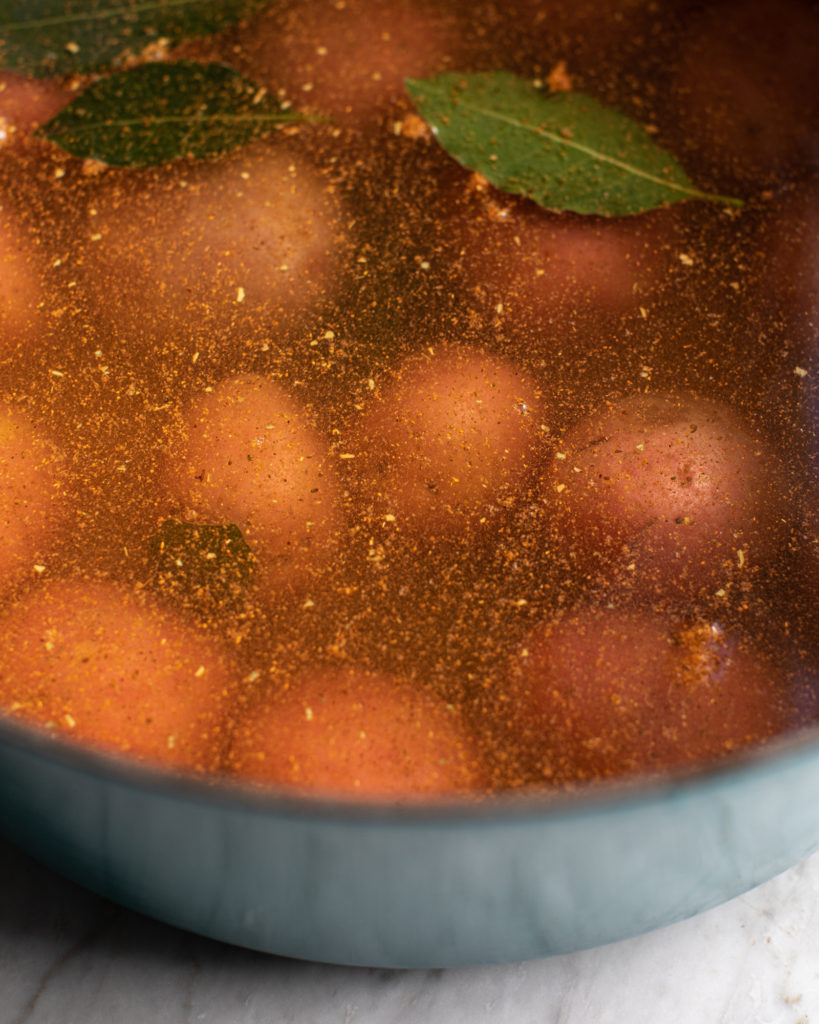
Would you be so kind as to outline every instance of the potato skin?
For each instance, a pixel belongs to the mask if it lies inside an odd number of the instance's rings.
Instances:
[[[5,614],[2,624],[3,634],[15,639],[0,650],[0,704],[8,714],[50,728],[67,737],[107,751],[118,752],[171,768],[200,771],[213,770],[220,764],[220,712],[234,681],[234,671],[219,645],[195,631],[175,615],[114,584],[67,580],[34,591]]]
[[[55,116],[73,98],[71,93],[61,80],[36,78],[9,71],[0,71],[0,146],[26,138],[37,128]]]
[[[33,573],[37,554],[42,554],[60,532],[66,509],[64,464],[59,451],[21,414],[8,405],[0,402],[0,528],[3,540],[0,550],[0,588],[5,588]]]
[[[348,0],[343,4],[329,4],[316,0],[304,3],[276,5],[241,32],[243,66],[252,77],[272,89],[282,89],[297,106],[332,116],[337,123],[359,125],[375,122],[389,112],[391,104],[405,97],[404,78],[424,77],[453,67],[460,48],[459,26],[444,4],[403,0]]]
[[[9,349],[14,343],[31,341],[41,321],[37,308],[45,297],[42,281],[42,267],[30,236],[4,196],[0,192],[0,351]]]
[[[650,303],[669,270],[672,245],[679,240],[678,213],[672,209],[654,211],[633,217],[616,219],[548,213],[529,200],[518,200],[490,189],[468,225],[461,227],[464,236],[462,266],[466,288],[484,295],[490,308],[498,307],[523,327],[539,332],[552,321],[564,322],[568,318],[622,316]]]
[[[254,318],[268,317],[268,330],[308,313],[333,290],[343,236],[340,208],[332,189],[300,154],[283,142],[273,145],[256,144],[215,163],[204,162],[104,176],[90,209],[83,260],[86,266],[85,281],[102,315],[112,318],[118,332],[165,343],[169,335],[188,334],[201,325],[222,332],[254,323]],[[113,285],[121,295],[115,310],[110,309],[109,297]]]
[[[350,446],[362,502],[379,514],[394,515],[399,525],[414,534],[451,536],[476,525],[500,505],[517,499],[527,488],[541,456],[542,412],[539,394],[511,362],[467,348],[409,357],[371,400],[352,431]]]
[[[788,336],[798,341],[800,358],[813,362],[817,357],[817,324],[819,320],[819,181],[814,179],[806,185],[785,190],[771,201],[762,234],[762,240],[757,257],[761,264],[759,270],[764,286],[760,298],[786,319]]]
[[[678,43],[679,63],[667,94],[674,107],[665,120],[677,136],[675,150],[695,167],[700,163],[717,187],[756,191],[816,164],[815,135],[819,113],[816,84],[815,56],[819,42],[819,19],[814,5],[796,0],[730,0],[707,7],[689,22]]]
[[[729,565],[758,564],[775,555],[779,534],[777,512],[784,498],[781,467],[769,448],[726,405],[705,399],[669,394],[648,395],[636,394],[612,401],[568,431],[557,448],[553,464],[544,481],[543,498],[554,503],[564,541],[580,553],[615,560],[630,559],[636,587],[665,592],[710,585],[721,578]]]
[[[586,609],[558,621],[541,623],[525,640],[511,662],[503,687],[512,742],[525,748],[535,781],[558,783],[658,772],[713,760],[769,738],[795,722],[797,714],[781,673],[753,648],[714,623],[701,622],[677,631],[665,617],[651,612]]]
[[[356,668],[317,668],[305,670],[272,695],[259,699],[237,717],[227,763],[230,772],[243,779],[290,788],[295,792],[371,800],[411,801],[471,793],[480,787],[481,779],[476,747],[457,710],[409,681]]]
[[[340,486],[330,460],[328,446],[310,424],[305,411],[279,385],[254,375],[237,375],[203,391],[182,410],[180,427],[170,443],[160,482],[172,504],[181,509],[182,515],[208,523],[233,523],[239,527],[259,560],[259,567],[270,586],[302,586],[313,571],[323,569],[338,548],[344,528]]]

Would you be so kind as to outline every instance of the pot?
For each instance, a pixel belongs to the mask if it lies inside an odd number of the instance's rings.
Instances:
[[[481,805],[445,805],[421,808],[319,802],[175,777],[77,748],[3,720],[0,724],[0,826],[4,835],[65,876],[131,909],[206,936],[277,954],[342,964],[408,968],[443,967],[512,961],[574,951],[623,938],[683,919],[728,899],[773,876],[819,847],[819,730],[814,728],[712,770],[677,776],[651,785],[600,786],[562,799],[497,799]]]
[[[210,780],[171,773],[63,741],[61,738],[0,715],[0,832],[57,871],[97,893],[156,919],[223,941],[271,953],[349,965],[424,969],[520,960],[570,952],[635,935],[705,910],[766,880],[819,848],[819,802],[814,798],[819,785],[819,723],[781,736],[752,751],[740,751],[716,764],[670,772],[660,780],[647,781],[636,777],[617,782],[598,782],[571,792],[517,794],[509,791],[472,801],[440,801],[423,805],[299,798],[280,785],[262,789],[216,777]],[[815,161],[804,167],[800,161],[808,160],[796,143],[784,167],[779,167],[779,128],[789,138],[793,133],[793,123],[802,116],[801,64],[792,80],[784,82],[778,108],[769,119],[776,145],[770,145],[776,159],[767,167],[765,147],[754,150],[754,140],[759,140],[755,117],[747,125],[741,115],[751,111],[756,115],[756,102],[739,103],[738,134],[727,136],[717,118],[714,136],[694,141],[689,136],[696,134],[684,126],[678,137],[678,106],[703,83],[702,66],[719,67],[724,64],[729,71],[727,95],[746,97],[733,83],[742,82],[753,88],[768,77],[757,72],[758,61],[772,59],[774,71],[784,64],[779,49],[771,56],[765,46],[751,61],[752,70],[746,75],[744,45],[730,42],[736,52],[718,50],[712,59],[710,40],[722,36],[723,21],[717,23],[718,33],[704,15],[697,20],[687,45],[691,52],[690,60],[679,57],[676,77],[672,76],[662,89],[652,86],[652,92],[673,96],[673,109],[669,113],[659,104],[655,113],[682,157],[690,156],[687,146],[700,161],[697,172],[704,180],[725,180],[728,186],[751,196],[749,236],[758,240],[758,252],[747,253],[751,268],[745,266],[745,252],[738,243],[706,272],[687,254],[688,242],[701,234],[698,252],[704,257],[709,254],[711,233],[719,238],[733,231],[733,222],[697,207],[692,215],[691,235],[679,234],[673,217],[661,228],[669,233],[632,237],[630,226],[605,235],[600,224],[580,232],[571,212],[558,232],[551,211],[525,211],[519,198],[504,198],[509,210],[488,204],[481,185],[437,150],[424,148],[429,140],[412,138],[412,122],[391,122],[391,131],[384,133],[385,153],[388,146],[390,165],[403,168],[411,145],[422,154],[405,179],[410,229],[392,239],[383,279],[370,288],[370,264],[363,258],[344,270],[365,298],[361,323],[345,321],[345,301],[334,296],[338,237],[343,226],[371,216],[380,230],[390,234],[381,219],[385,215],[376,201],[383,183],[367,180],[365,189],[350,167],[342,201],[358,205],[342,215],[337,209],[334,183],[325,195],[322,175],[309,169],[308,152],[286,149],[287,157],[280,167],[280,157],[268,154],[261,199],[239,217],[257,226],[258,208],[269,211],[270,182],[289,181],[291,161],[304,156],[300,182],[307,188],[279,212],[281,223],[275,224],[275,232],[286,226],[289,247],[318,223],[321,228],[307,247],[303,262],[291,283],[295,291],[282,290],[276,315],[280,313],[295,337],[302,329],[301,317],[315,312],[309,303],[303,308],[296,301],[304,281],[316,283],[318,303],[321,282],[326,291],[322,299],[329,311],[327,323],[340,321],[352,337],[359,327],[367,344],[371,331],[370,311],[387,301],[388,293],[399,288],[409,262],[407,239],[421,239],[434,250],[440,242],[439,263],[446,263],[446,253],[455,268],[452,280],[464,286],[469,299],[451,323],[470,323],[474,312],[491,344],[504,347],[507,333],[519,332],[522,365],[543,365],[544,393],[554,384],[548,359],[540,359],[541,351],[522,351],[531,338],[539,345],[542,323],[549,324],[563,297],[557,293],[590,266],[593,268],[601,253],[612,253],[625,268],[633,267],[631,243],[640,242],[634,252],[656,256],[655,278],[616,278],[613,288],[623,305],[605,302],[610,276],[604,272],[599,281],[594,276],[583,278],[579,301],[585,310],[587,294],[597,291],[592,324],[601,333],[590,349],[580,348],[578,357],[567,356],[565,394],[560,398],[565,407],[555,415],[557,425],[549,436],[564,436],[586,405],[599,405],[594,383],[588,395],[573,389],[573,372],[582,377],[587,363],[598,359],[605,386],[634,389],[632,377],[640,373],[637,386],[641,391],[653,372],[658,378],[652,386],[659,392],[663,373],[683,392],[701,386],[707,391],[714,382],[708,376],[717,374],[720,395],[745,388],[748,407],[758,421],[762,417],[777,421],[770,424],[774,434],[783,426],[769,413],[777,402],[785,405],[788,436],[783,446],[790,454],[792,449],[803,448],[795,454],[797,468],[805,473],[814,473],[814,438],[809,421],[815,412],[810,391],[806,402],[793,396],[796,385],[808,388],[815,363],[815,289],[810,274],[803,268],[815,266],[815,248],[809,226],[804,226],[778,242],[776,217],[772,227],[758,193],[771,183],[766,175],[770,170],[772,182],[787,182],[791,165],[802,168],[807,200],[799,194],[790,199],[800,217],[793,216],[793,224],[815,225],[798,204],[806,203],[805,210],[815,219],[815,192],[809,169],[815,166]],[[91,314],[92,331],[116,340],[122,349],[112,364],[122,357],[123,367],[113,367],[122,374],[121,404],[114,413],[96,405],[96,383],[90,385],[91,376],[82,377],[89,389],[79,404],[85,403],[81,420],[93,409],[94,417],[105,424],[99,436],[83,437],[83,449],[95,454],[84,486],[90,495],[109,487],[114,455],[119,470],[121,453],[132,449],[137,462],[142,459],[146,464],[146,480],[155,477],[157,452],[166,450],[174,435],[169,421],[163,434],[151,421],[149,427],[133,419],[138,406],[130,404],[129,359],[146,394],[157,399],[156,408],[145,399],[151,415],[166,407],[166,381],[157,379],[164,359],[187,369],[195,363],[201,368],[192,372],[197,387],[236,370],[213,339],[220,339],[222,312],[231,325],[242,325],[238,307],[244,314],[251,307],[253,289],[248,287],[248,302],[245,304],[245,286],[233,287],[241,278],[218,278],[218,272],[231,267],[229,256],[233,253],[233,228],[213,238],[191,234],[193,225],[214,223],[219,215],[234,210],[236,198],[208,165],[190,172],[196,187],[189,192],[187,179],[179,183],[178,195],[161,182],[160,194],[169,205],[150,222],[166,231],[160,231],[150,244],[168,261],[150,278],[157,288],[147,297],[140,273],[145,270],[145,262],[134,247],[149,220],[140,200],[133,209],[127,205],[128,190],[112,187],[108,196],[111,234],[106,245],[96,245],[104,236],[83,222],[82,230],[89,238],[86,265],[94,265],[93,255],[101,251],[103,260],[113,252],[112,263],[93,285],[87,285],[90,308],[96,303],[98,320]],[[802,495],[799,487],[775,507],[776,528],[770,525],[778,554],[785,549],[778,520],[788,515],[791,503],[796,507],[788,540],[791,552],[778,565],[787,606],[780,618],[789,620],[801,614],[819,577],[815,559],[816,522],[819,516],[816,494]],[[385,112],[379,106],[377,116],[370,110],[370,86],[383,80],[380,72],[365,79],[366,88],[338,100],[339,110],[332,111],[332,95],[324,100],[353,140],[372,129],[373,118],[381,131]],[[444,276],[430,287],[421,275],[417,294],[408,295],[412,315],[424,329],[410,319],[411,335],[421,337],[428,328],[434,337],[440,326],[437,302],[450,288],[450,277]],[[139,539],[147,543],[146,523],[153,524],[167,499],[185,511],[194,499],[183,489],[164,483],[171,495],[164,495],[158,505],[142,502],[142,485],[129,482],[140,479],[122,474],[129,487],[122,509],[135,507],[143,518],[143,534]],[[338,417],[351,421],[350,405],[356,399],[364,370],[372,390],[376,388],[371,372],[393,372],[396,352],[380,352],[371,368],[369,354],[352,368]],[[245,57],[260,60],[259,72],[281,67],[278,50],[267,52],[264,33],[267,20],[275,21],[276,8],[240,31],[245,34]],[[22,359],[15,371],[25,380],[50,380],[46,373],[64,377],[63,370],[53,370],[44,352],[38,354],[33,337],[20,347],[31,366]],[[740,440],[735,446],[743,457],[725,473],[735,480],[746,481],[749,462],[758,456],[758,446],[749,426],[748,435],[737,429]],[[406,603],[423,604],[439,585],[439,566],[431,557]],[[261,352],[269,352],[267,318],[273,316],[263,303],[256,326],[264,322],[264,346],[254,334],[253,343],[259,342],[260,373],[279,379],[278,354],[272,353],[262,361]],[[749,493],[736,496],[731,490],[729,504],[733,502],[745,513],[752,541],[756,540],[752,527],[763,513],[758,506],[755,481],[745,488]],[[492,232],[509,217],[521,217],[507,239],[510,253],[492,248],[480,230],[473,240],[470,231],[482,226]],[[359,449],[386,447],[394,442],[386,434],[390,417],[369,422]],[[578,5],[587,13],[571,29],[577,37],[580,56],[590,43],[596,5]],[[438,388],[437,378],[427,377],[423,387],[413,379],[409,397],[402,396],[412,415],[406,418],[424,424],[429,411],[411,406],[415,394]],[[508,30],[518,41],[520,68],[530,77],[535,57],[530,53],[530,41],[520,37],[520,24],[510,18]],[[271,593],[292,585],[295,592],[313,570],[323,571],[323,564],[300,566],[293,578],[268,580]],[[175,474],[192,476],[197,488],[206,474],[199,468],[198,451],[169,470],[169,480]],[[750,303],[733,277],[747,272],[749,294],[755,295],[764,308],[763,331],[749,313]],[[194,297],[186,314],[186,330],[169,327],[167,316],[181,296]],[[660,314],[668,317],[668,324],[654,329],[640,296],[651,295],[656,284]],[[553,270],[554,280],[539,266],[524,260],[516,270],[512,258],[520,250],[527,256],[536,239],[545,247],[538,259]],[[815,661],[815,618],[786,641],[792,648],[812,647]],[[297,420],[288,397],[276,399],[275,416],[266,409],[262,423]],[[197,239],[199,263],[194,262],[193,277],[186,277],[188,269],[170,242],[181,240],[183,255],[192,238]],[[429,167],[441,166],[440,178],[419,205],[414,191],[416,179],[424,180]],[[770,729],[740,726],[737,736],[719,737],[721,749],[741,745],[747,735],[767,736]],[[610,39],[601,37],[595,43],[605,54],[623,49],[629,62],[634,52],[619,35]],[[140,619],[133,648],[140,651],[146,636],[160,635],[153,624],[159,620],[147,616]],[[177,198],[202,191],[209,205],[185,212],[188,209],[179,199],[184,216],[177,222]],[[642,21],[610,18],[612,31],[618,21],[631,26],[628,45],[645,35],[654,38]],[[619,355],[609,341],[611,318],[626,317]],[[133,302],[110,300],[109,280],[127,282]],[[545,233],[521,246],[520,236],[530,219],[546,224]],[[512,432],[499,448],[526,453],[528,428],[521,428],[522,441]],[[510,371],[510,393],[515,396],[514,423],[524,422],[519,412],[530,408],[519,398],[519,382]],[[365,57],[373,37],[389,42],[390,32],[375,32],[368,20],[361,29]],[[676,12],[666,28],[666,45],[672,54],[681,40],[676,37],[676,17],[687,16],[690,12]],[[532,285],[531,308],[514,311],[522,280]],[[765,631],[765,616],[757,610],[742,622],[745,632]],[[757,31],[755,4],[749,20],[737,37],[742,42],[765,34]],[[204,522],[232,523],[232,515],[206,508],[197,513]],[[503,507],[506,470],[498,471],[498,486],[487,509]],[[197,338],[188,337],[187,324],[207,315],[217,316],[216,330],[208,319]],[[328,512],[327,563],[331,561],[333,532],[352,546]],[[567,352],[575,339],[575,313],[563,311]],[[689,308],[687,297],[697,281],[707,294],[700,309]],[[658,355],[658,369],[643,365],[631,338],[637,337],[640,349]],[[663,312],[668,294],[662,290],[679,286],[681,308]],[[342,509],[342,497],[348,487],[341,476],[327,504]],[[410,578],[415,556],[397,547],[396,559]],[[316,481],[307,481],[303,495],[295,494],[293,505],[312,501],[309,496],[319,491]],[[290,257],[283,264],[277,257],[264,267],[280,282],[281,271],[289,269]],[[510,495],[514,488],[525,489],[527,458],[519,458],[521,476],[509,483]],[[711,547],[695,550],[697,566],[716,563]],[[482,257],[490,256],[488,265],[500,267],[501,279],[483,278]],[[312,433],[299,433],[299,450],[313,457]],[[736,575],[744,565],[745,549],[731,550],[729,562],[739,556],[739,566],[734,574],[738,582],[734,595],[745,580]],[[429,517],[429,508],[407,505],[407,522],[417,515],[420,522]],[[249,359],[245,335],[237,328],[237,359]],[[436,443],[456,432],[448,420],[438,424]],[[789,16],[799,37],[803,14],[798,2]],[[447,228],[451,205],[458,206],[460,220],[456,232]],[[211,293],[226,295],[224,311],[212,312]],[[305,66],[313,76],[313,52],[329,55],[326,47],[317,49],[311,43]],[[325,139],[317,127],[318,146],[335,146],[335,131],[328,131]],[[435,499],[445,508],[458,506],[458,492]],[[797,340],[779,340],[779,317],[785,316],[790,336]],[[688,328],[703,335],[702,348],[691,350]],[[50,470],[41,474],[42,496],[52,494]],[[278,566],[286,552],[275,547],[269,552],[269,565]],[[460,649],[445,663],[446,672],[469,655]],[[629,681],[633,649],[624,644],[627,665],[621,678]],[[663,564],[668,584],[673,587],[677,563]],[[392,334],[392,319],[377,322],[375,333]],[[290,83],[298,95],[304,90],[313,93],[313,81]],[[253,237],[252,251],[266,253],[267,240]],[[323,598],[326,608],[332,608],[339,594],[329,589]],[[783,654],[789,674],[797,674],[797,666],[792,664],[790,647]],[[695,126],[701,124],[702,103],[691,104]],[[437,489],[425,477],[421,488],[425,500]],[[263,276],[256,291],[269,299],[269,280]],[[41,296],[32,285],[31,310],[40,310]],[[539,598],[543,589],[538,576],[527,594]],[[232,477],[227,476],[220,502],[231,497]],[[747,339],[743,330],[732,331],[737,321],[750,318]],[[49,224],[50,205],[39,210],[38,223]],[[7,649],[17,651],[19,636],[6,634]],[[585,345],[583,317],[578,315],[578,345]],[[631,735],[638,735],[639,752],[646,748],[639,721]],[[815,141],[816,113],[804,116]],[[74,411],[61,410],[57,423],[76,419]],[[815,665],[805,661],[800,670],[811,678],[815,675]],[[336,150],[332,148],[321,157],[335,168]],[[270,536],[288,536],[280,524],[269,527]],[[485,33],[478,32],[472,42],[480,55]],[[119,597],[109,595],[104,608],[117,610]],[[82,566],[87,562],[81,545],[72,557]],[[619,377],[607,366],[607,357],[620,362]],[[458,480],[444,458],[444,480]],[[539,292],[541,280],[551,282],[552,290],[545,297]],[[38,544],[22,559],[27,573]],[[422,38],[425,50],[432,45],[428,34],[415,33],[416,42]],[[390,316],[402,311],[404,296],[389,309]],[[272,82],[259,78],[259,100]],[[191,282],[207,281],[203,299]],[[23,522],[18,510],[4,515],[10,522]],[[321,509],[313,509],[304,523],[313,530],[313,514],[322,515]],[[295,604],[276,609],[283,622]],[[395,521],[391,504],[384,506],[384,520]],[[767,647],[777,647],[778,619]],[[555,292],[553,282],[559,278],[561,265],[569,268]],[[805,700],[815,703],[815,688],[807,685]],[[596,558],[600,544],[590,541],[588,554]],[[383,158],[374,159],[368,173],[376,174]],[[395,478],[403,483],[406,467],[399,464]],[[153,337],[155,348],[139,349],[141,342]],[[472,9],[464,16],[464,25],[472,31]],[[245,376],[229,387],[250,388]],[[27,627],[32,620],[24,604],[21,618]],[[290,214],[307,210],[309,224]],[[392,71],[392,49],[381,63]],[[672,517],[676,526],[688,524],[687,516]],[[445,601],[440,612],[441,624],[450,613]],[[448,37],[438,39],[443,53],[448,53]],[[15,682],[20,678],[15,666],[6,672]],[[498,580],[505,579],[508,569],[503,562],[503,573],[495,567]],[[767,649],[757,656],[763,667],[770,652]],[[362,507],[366,506],[366,474],[356,484],[364,481]],[[763,346],[755,341],[766,332],[771,337]],[[323,339],[333,341],[334,330],[322,331]],[[65,284],[73,290],[73,264]],[[86,316],[82,302],[71,315]],[[17,492],[10,495],[8,508],[14,510]],[[511,629],[517,628],[517,619],[502,620]],[[643,704],[653,709],[654,690]],[[733,549],[737,534],[727,533],[728,542]],[[80,671],[81,682],[89,678],[84,663]],[[492,356],[493,374],[503,364]],[[63,591],[63,610],[73,604]],[[739,142],[748,142],[749,153],[740,152]],[[259,424],[251,423],[253,444],[261,444],[253,433]],[[549,24],[549,41],[560,36]],[[404,87],[400,75],[395,86],[402,96]],[[595,724],[595,741],[606,731]],[[168,283],[174,269],[186,272]],[[495,291],[504,296],[504,303],[492,300]],[[227,452],[223,461],[232,466],[233,453]],[[805,717],[816,717],[815,708],[805,709]],[[806,554],[811,566],[796,565]],[[169,304],[167,310],[158,306],[163,295]],[[425,259],[417,267],[426,271],[431,264]],[[602,517],[607,544],[609,521]],[[383,193],[390,198],[390,182],[386,181]],[[541,507],[541,492],[538,489],[534,504]],[[359,117],[352,129],[345,118]],[[503,43],[499,42],[495,51],[499,62]],[[719,435],[727,419],[718,417]],[[677,277],[665,262],[670,255]],[[389,498],[402,500],[402,488]],[[328,76],[328,90],[339,76]],[[357,457],[344,449],[341,459]],[[478,265],[470,271],[470,252]],[[134,323],[127,323],[128,309],[134,314]],[[541,38],[536,35],[539,67]],[[542,19],[532,17],[532,32]],[[583,531],[577,544],[583,556]],[[113,614],[101,621],[106,625],[117,617]],[[253,34],[262,28],[258,47]],[[630,76],[614,74],[613,83]],[[649,321],[650,333],[638,333]],[[326,437],[321,450],[329,449],[330,440]],[[557,494],[566,488],[562,482],[555,487]],[[802,503],[811,505],[803,518]],[[598,579],[590,574],[597,595]],[[624,593],[631,594],[630,575]],[[505,596],[507,606],[517,590]],[[268,495],[258,506],[268,508]],[[389,5],[373,5],[389,13]],[[103,179],[99,196],[106,198]],[[276,46],[281,42],[278,35],[271,36]],[[263,656],[267,665],[272,660],[268,652]],[[714,17],[726,17],[721,7]],[[813,63],[807,63],[807,73],[813,73]],[[210,384],[203,390],[210,394],[215,390]],[[211,173],[216,181],[208,192]],[[771,476],[779,488],[780,475]],[[530,547],[539,551],[541,539]],[[510,294],[509,309],[505,308],[506,295]],[[112,325],[104,326],[113,311]],[[571,472],[581,471],[570,461]],[[50,192],[48,203],[58,203]],[[457,542],[454,532],[447,545]],[[28,180],[26,174],[17,175],[22,182]],[[104,203],[100,223],[106,220]],[[62,264],[62,258],[53,263],[53,269]],[[198,365],[201,343],[204,357]],[[625,496],[633,502],[636,491]],[[95,453],[95,438],[102,454]],[[410,76],[426,74],[422,68]],[[221,280],[221,293],[213,280]],[[326,637],[318,649],[326,650]],[[285,138],[283,146],[296,145]],[[203,367],[211,361],[217,369]],[[380,501],[378,487],[371,488]],[[189,460],[196,474],[189,474]],[[718,505],[724,494],[710,504]],[[94,354],[102,359],[103,348]],[[642,440],[634,450],[643,450]],[[728,286],[736,286],[736,297]],[[47,567],[36,563],[36,571]],[[730,321],[732,330],[722,327]],[[587,663],[595,664],[591,653]],[[668,211],[659,211],[660,220]]]

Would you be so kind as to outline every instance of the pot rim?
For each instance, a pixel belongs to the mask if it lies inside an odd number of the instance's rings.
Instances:
[[[222,776],[202,776],[174,771],[122,755],[84,746],[58,734],[0,715],[0,743],[61,765],[70,771],[161,798],[213,805],[228,810],[285,818],[334,820],[351,824],[419,825],[450,826],[566,818],[615,812],[617,808],[666,803],[701,790],[704,794],[713,789],[741,783],[750,777],[788,766],[795,760],[819,759],[819,722],[809,723],[766,742],[719,760],[673,769],[657,777],[638,776],[585,783],[570,791],[547,792],[524,789],[472,798],[446,798],[401,802],[380,799],[358,800],[325,793],[307,797],[266,783],[263,787]]]

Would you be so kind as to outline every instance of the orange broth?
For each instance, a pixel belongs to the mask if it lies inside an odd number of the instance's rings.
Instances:
[[[79,83],[0,77],[0,511],[5,529],[0,564],[0,704],[6,713],[63,737],[183,771],[350,799],[428,800],[525,788],[553,791],[612,777],[658,774],[731,755],[817,717],[819,498],[816,475],[819,104],[812,104],[819,19],[808,3],[711,4],[592,0],[569,4],[290,0],[221,35],[182,44],[177,54],[227,62],[314,119],[290,125],[224,158],[129,171],[73,158],[32,132]],[[620,219],[552,212],[499,191],[449,158],[420,119],[403,88],[404,77],[500,68],[555,89],[579,88],[645,124],[702,188],[739,196],[742,210],[695,200]]]

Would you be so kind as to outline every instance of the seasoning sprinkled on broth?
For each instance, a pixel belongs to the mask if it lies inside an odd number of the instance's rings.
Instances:
[[[111,38],[102,65],[23,40],[0,80],[0,490],[4,543],[0,556],[0,703],[4,714],[64,739],[215,780],[338,799],[404,801],[481,798],[508,790],[550,792],[630,776],[653,777],[730,757],[816,719],[819,650],[817,496],[817,109],[802,98],[819,16],[807,3],[755,4],[585,0],[581,5],[409,0],[287,0],[206,37],[193,27],[139,53]],[[175,64],[194,94],[168,96]],[[169,73],[136,74],[150,60]]]
[[[43,300],[42,259],[35,246],[32,233],[11,206],[9,199],[0,192],[0,344],[6,349],[21,341],[29,340],[38,330],[42,330],[42,317],[38,315],[38,308]]]

